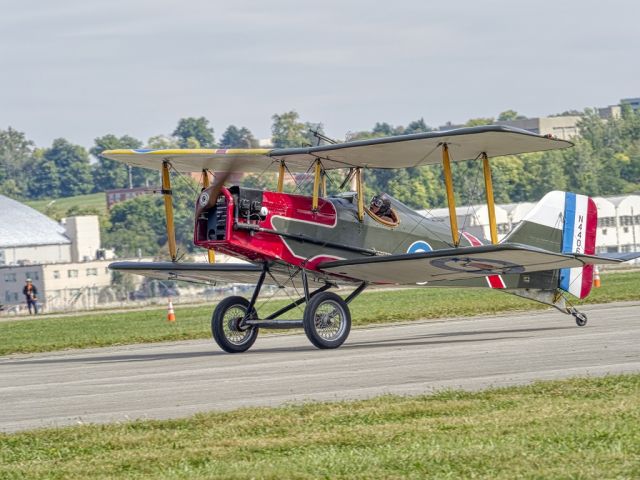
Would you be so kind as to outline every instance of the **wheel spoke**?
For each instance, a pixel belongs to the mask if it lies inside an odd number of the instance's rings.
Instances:
[[[341,335],[345,327],[345,313],[339,304],[329,300],[320,304],[315,312],[314,321],[317,333],[323,338],[327,340],[333,340]]]
[[[247,341],[251,335],[251,329],[240,330],[239,325],[245,315],[246,310],[240,306],[235,306],[230,308],[225,312],[222,323],[223,325],[223,331],[226,338],[233,344],[240,345]]]

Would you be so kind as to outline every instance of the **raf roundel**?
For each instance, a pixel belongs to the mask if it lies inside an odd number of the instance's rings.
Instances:
[[[206,207],[209,201],[209,195],[207,192],[203,192],[200,196],[199,201],[200,206],[204,208],[205,207]]]
[[[418,240],[420,241],[413,242],[409,247],[407,250],[407,254],[408,253],[429,252],[434,250],[433,249],[428,242],[424,242],[426,241]]]

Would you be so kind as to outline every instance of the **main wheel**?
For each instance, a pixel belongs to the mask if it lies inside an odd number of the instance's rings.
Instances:
[[[304,311],[303,325],[306,335],[313,345],[319,348],[324,349],[336,348],[343,344],[349,335],[351,324],[350,312],[348,306],[344,300],[333,292],[321,292],[312,297],[308,303]]]
[[[247,313],[250,303],[247,299],[239,296],[232,296],[221,301],[213,311],[211,323],[212,335],[217,344],[225,351],[229,353],[237,353],[246,351],[252,346],[256,339],[258,334],[258,328],[254,326],[240,329],[240,323]]]

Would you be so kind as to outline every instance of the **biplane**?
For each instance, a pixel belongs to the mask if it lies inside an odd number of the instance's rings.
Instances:
[[[399,286],[489,288],[544,303],[573,316],[580,327],[586,324],[587,316],[572,306],[566,294],[585,299],[591,289],[594,265],[619,263],[637,257],[632,254],[595,255],[597,212],[593,200],[584,195],[556,191],[548,193],[526,217],[498,242],[490,160],[494,157],[572,147],[571,142],[503,126],[485,126],[298,148],[236,149],[108,150],[103,156],[138,167],[161,169],[170,262],[114,262],[109,268],[164,280],[256,284],[250,299],[234,295],[221,301],[214,309],[211,322],[213,338],[223,350],[231,353],[247,351],[254,343],[260,329],[303,328],[310,342],[318,348],[337,348],[347,339],[351,328],[350,302],[368,287]],[[381,217],[365,200],[363,173],[365,169],[403,169],[433,164],[442,164],[450,217],[448,223],[421,215],[390,196],[388,214]],[[490,239],[475,235],[458,229],[451,161],[475,160],[482,163],[490,227]],[[193,244],[209,251],[209,263],[178,263],[173,220],[171,169],[180,172],[203,172],[203,188],[195,203]],[[264,318],[259,318],[255,306],[264,284],[298,289],[300,298]],[[279,175],[275,191],[223,185],[231,172],[270,172]],[[311,196],[283,192],[285,174],[314,172]],[[350,191],[327,194],[326,175],[335,170],[342,170]],[[214,263],[215,251],[248,261],[244,264]],[[290,320],[279,317],[304,303],[303,319]],[[344,298],[329,289],[348,284],[354,288]],[[215,172],[214,180],[210,182],[208,172]]]

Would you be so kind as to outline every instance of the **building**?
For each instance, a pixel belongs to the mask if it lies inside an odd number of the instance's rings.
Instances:
[[[620,105],[613,105],[605,107],[599,108],[597,109],[599,117],[605,120],[613,119],[617,119],[621,117],[622,109]]]
[[[137,188],[114,189],[105,191],[107,206],[108,210],[114,205],[121,202],[143,195],[152,194],[157,191],[159,192],[161,188],[143,187],[135,187]]]
[[[640,108],[640,97],[635,97],[637,98],[631,98],[621,99],[620,102],[621,105],[628,105],[635,111],[639,110]]]
[[[624,196],[604,197],[594,197],[598,210],[598,227],[597,246],[598,252],[634,252],[640,250],[640,195],[628,195]]]
[[[0,268],[0,283],[3,292],[0,302],[6,305],[22,305],[26,302],[22,292],[27,278],[31,279],[38,291],[38,304],[46,310],[61,310],[73,308],[90,308],[110,298],[111,273],[108,267],[112,260],[93,260],[84,262],[71,262],[14,266]]]
[[[23,263],[40,263],[67,262],[71,261],[71,239],[67,236],[65,227],[30,207],[0,194],[0,257],[0,265],[17,265]]]
[[[568,140],[579,135],[578,123],[582,116],[570,116],[541,117],[504,121],[496,121],[495,124],[509,126],[526,130],[542,135],[550,135],[559,139]]]
[[[88,308],[98,302],[101,292],[111,286],[111,273],[107,268],[113,254],[101,248],[98,216],[87,216],[69,217],[58,223],[30,207],[0,194],[0,290],[0,303],[19,306],[25,304],[22,290],[28,277],[38,289],[39,303],[47,309],[62,308],[77,304]]]

